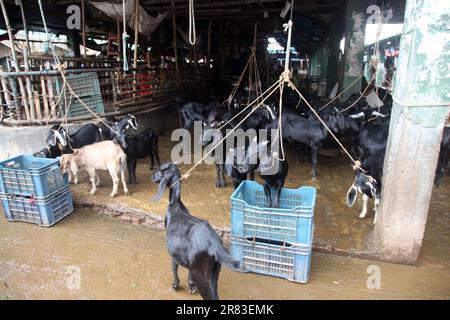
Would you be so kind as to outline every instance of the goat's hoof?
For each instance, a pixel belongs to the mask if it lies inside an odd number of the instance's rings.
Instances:
[[[366,214],[360,214],[359,217],[360,219],[364,219],[366,216]]]
[[[124,191],[125,196],[126,195],[129,195],[130,194],[129,190],[128,190]]]
[[[112,197],[115,197],[116,194],[115,193],[111,193],[110,196],[110,197],[114,198]]]
[[[96,193],[96,191],[95,190],[91,190],[90,193],[93,197]]]
[[[191,283],[193,284],[189,283],[189,286],[190,294],[192,294],[192,295],[197,293],[197,289],[195,285],[196,284]]]
[[[180,287],[178,283],[174,283],[173,282],[172,287],[174,291],[179,291]]]

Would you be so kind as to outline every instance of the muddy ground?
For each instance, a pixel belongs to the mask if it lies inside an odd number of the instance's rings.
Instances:
[[[50,229],[24,223],[11,223],[0,217],[0,299],[62,299],[199,299],[198,295],[191,296],[187,291],[185,270],[181,270],[182,291],[173,293],[171,286],[170,260],[166,250],[163,230],[124,223],[119,219],[95,213],[92,209],[79,209]],[[450,299],[450,177],[446,176],[445,186],[434,190],[421,256],[417,267],[369,261],[314,252],[311,265],[310,282],[304,285],[281,279],[253,274],[242,274],[223,269],[219,283],[219,295],[225,299]],[[372,227],[372,214],[363,220],[358,218],[359,207],[350,209],[345,206],[345,194],[354,177],[348,162],[344,156],[319,158],[318,181],[310,180],[310,164],[303,161],[296,163],[294,158],[289,157],[290,171],[286,186],[291,188],[307,185],[316,186],[318,194],[315,215],[315,242],[326,243],[342,249],[356,249],[361,247],[365,236]],[[182,196],[184,202],[194,215],[207,219],[215,226],[229,228],[229,197],[232,192],[231,180],[225,189],[214,188],[214,167],[201,165],[183,185]],[[148,200],[156,192],[156,186],[150,182],[148,163],[144,160],[138,168],[139,185],[130,186],[131,195],[110,199],[111,183],[108,174],[101,174],[103,185],[93,199],[88,193],[89,188],[85,174],[81,174],[81,183],[71,188],[76,201],[89,199],[98,203],[115,203],[144,210],[163,217],[167,204],[167,195],[160,203],[152,203]],[[367,289],[367,268],[372,265],[379,266],[381,273],[381,289]],[[167,136],[162,136],[160,143],[160,153],[162,161],[168,161],[171,147]],[[191,166],[181,165],[179,170],[184,173]]]

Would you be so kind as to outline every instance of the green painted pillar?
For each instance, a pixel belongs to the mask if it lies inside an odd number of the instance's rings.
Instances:
[[[420,253],[427,217],[443,129],[450,112],[450,79],[448,69],[450,62],[450,38],[448,32],[450,21],[450,2],[439,0],[407,0],[398,66],[394,87],[394,104],[392,112],[390,130],[384,165],[384,181],[378,221],[375,226],[371,243],[374,243],[378,255],[384,260],[400,263],[416,263]]]
[[[341,90],[345,88],[358,78],[364,71],[364,65],[363,58],[365,47],[365,45],[366,5],[365,1],[355,0],[347,0],[346,14],[345,33],[344,65],[344,72]],[[361,84],[361,82],[354,84],[343,96],[344,100],[353,93],[359,91]]]

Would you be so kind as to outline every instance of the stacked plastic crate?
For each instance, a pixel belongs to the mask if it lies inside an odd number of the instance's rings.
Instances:
[[[91,72],[74,75],[69,75],[66,77],[67,81],[72,89],[77,95],[92,112],[98,114],[104,114],[104,107],[97,73]],[[91,115],[91,113],[77,98],[73,97],[68,101],[68,118],[87,115]]]
[[[73,203],[68,180],[67,174],[61,174],[59,167],[59,160],[55,159],[39,158],[23,155],[0,162],[0,201],[2,201],[5,216],[8,221],[20,221],[34,223],[43,226],[51,226],[69,214],[73,211]]]
[[[263,187],[256,182],[247,180],[241,183],[231,197],[231,250],[233,257],[241,261],[243,268],[247,271],[285,278],[294,282],[306,283],[309,279],[309,275],[311,256],[314,225],[314,212],[316,192],[316,188],[303,186],[297,189],[282,188],[279,208],[266,208],[266,200]]]

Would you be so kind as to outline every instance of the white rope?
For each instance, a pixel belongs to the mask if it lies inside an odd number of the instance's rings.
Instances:
[[[196,35],[195,18],[194,9],[193,0],[189,0],[189,41],[191,45],[195,45],[196,43]]]
[[[128,71],[129,69],[127,58],[127,41],[129,37],[129,36],[126,31],[126,0],[123,0],[123,24],[122,43],[123,63],[123,69],[124,71]]]
[[[324,105],[320,108],[319,107],[319,111],[320,111],[325,108],[329,105],[336,100],[345,92],[356,83],[360,79],[364,76],[364,74],[363,72],[360,76],[349,85],[338,95],[330,101]]]

